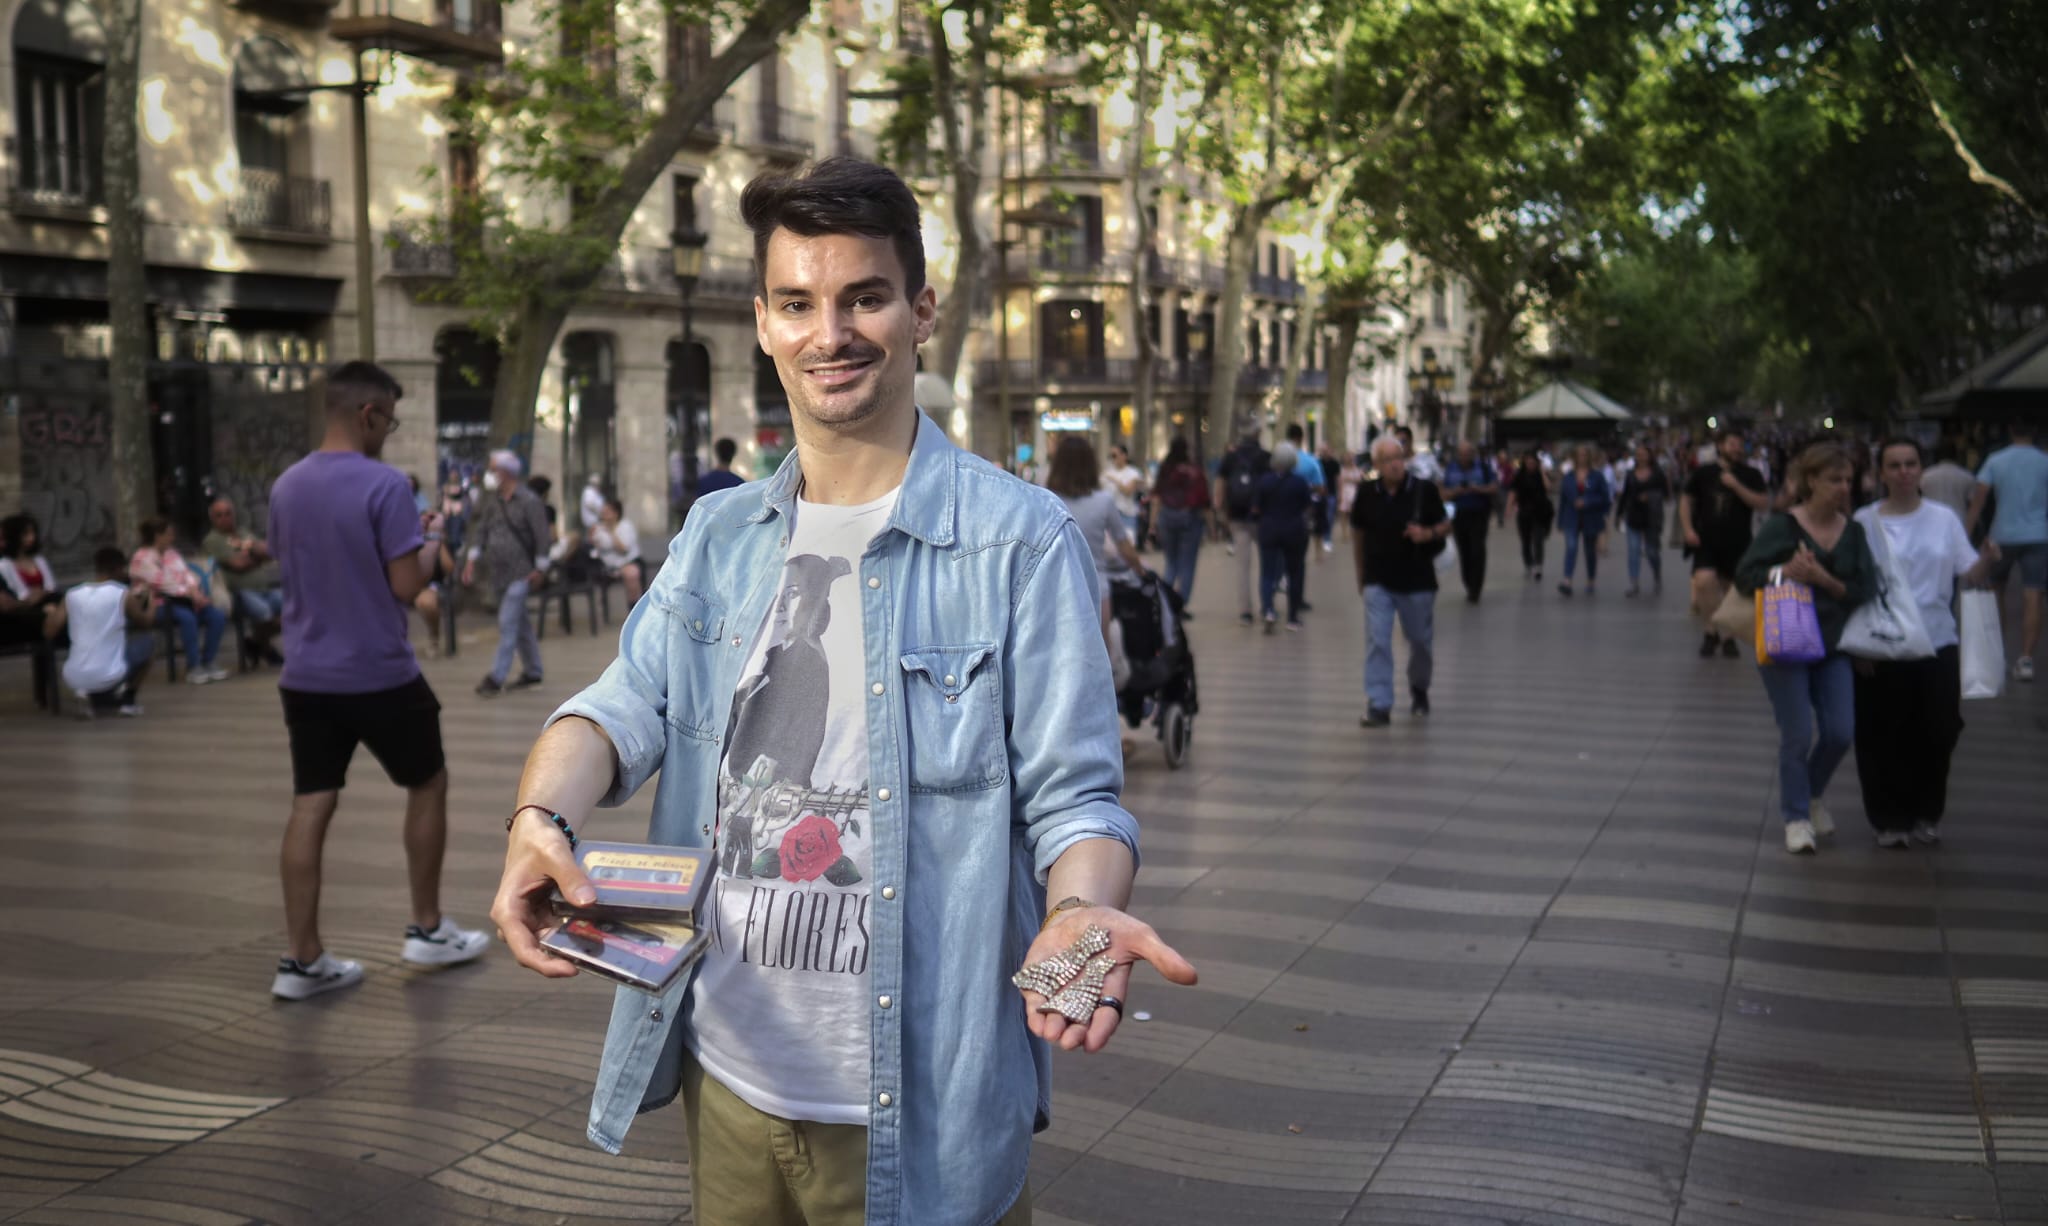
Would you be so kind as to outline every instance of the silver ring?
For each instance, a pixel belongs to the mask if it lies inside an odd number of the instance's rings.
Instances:
[[[1124,1002],[1115,997],[1104,995],[1097,1002],[1097,1008],[1107,1007],[1113,1009],[1121,1020],[1124,1014]]]

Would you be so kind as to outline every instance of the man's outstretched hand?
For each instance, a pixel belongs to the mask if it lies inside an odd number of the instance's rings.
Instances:
[[[575,965],[550,953],[539,944],[539,938],[560,923],[547,904],[551,888],[558,886],[564,897],[580,906],[595,901],[595,891],[578,865],[568,840],[538,808],[526,808],[516,815],[510,837],[504,873],[490,913],[506,946],[520,964],[547,977],[564,978],[577,974]]]
[[[1080,939],[1088,925],[1098,925],[1110,933],[1111,943],[1107,952],[1117,963],[1104,980],[1103,995],[1127,1002],[1133,964],[1140,961],[1149,962],[1166,981],[1186,986],[1198,982],[1194,966],[1164,942],[1152,927],[1112,907],[1096,906],[1063,911],[1033,942],[1026,954],[1026,964],[1053,958]],[[1037,992],[1021,992],[1031,1033],[1066,1050],[1083,1049],[1091,1054],[1103,1049],[1117,1030],[1122,1017],[1114,1008],[1098,1007],[1088,1024],[1074,1024],[1058,1014],[1038,1012],[1045,999]]]

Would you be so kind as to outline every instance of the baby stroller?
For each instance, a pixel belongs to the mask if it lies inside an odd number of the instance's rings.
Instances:
[[[1195,663],[1182,626],[1180,596],[1152,574],[1139,577],[1113,576],[1109,585],[1114,637],[1120,637],[1123,660],[1118,662],[1118,708],[1130,727],[1137,728],[1149,717],[1154,721],[1169,768],[1177,769],[1183,764],[1198,709]]]

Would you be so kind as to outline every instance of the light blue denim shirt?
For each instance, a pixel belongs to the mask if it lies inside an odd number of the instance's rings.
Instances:
[[[1050,1120],[1049,1051],[1029,1034],[1013,974],[1040,926],[1047,870],[1069,847],[1089,838],[1116,838],[1136,852],[1137,823],[1120,805],[1122,770],[1115,697],[1100,627],[1091,551],[1057,497],[960,450],[923,414],[893,517],[861,559],[873,845],[867,1221],[878,1224],[976,1226],[998,1219],[1025,1184],[1030,1134]],[[625,622],[617,660],[551,717],[584,716],[607,731],[620,762],[606,805],[622,803],[659,772],[650,841],[697,847],[712,841],[717,775],[737,680],[777,591],[800,472],[794,453],[772,478],[698,500],[653,587]],[[678,1092],[687,985],[659,997],[618,990],[590,1113],[590,1140],[616,1154],[635,1112],[667,1104]]]

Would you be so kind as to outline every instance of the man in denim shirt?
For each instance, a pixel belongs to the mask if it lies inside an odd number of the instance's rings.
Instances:
[[[616,1153],[634,1113],[683,1097],[697,1220],[707,1225],[1027,1222],[1029,1135],[1049,1122],[1049,1044],[1098,1052],[1115,1033],[1134,961],[1150,961],[1169,981],[1193,983],[1194,969],[1125,911],[1135,870],[1136,823],[1118,802],[1122,779],[1114,694],[1098,627],[1091,550],[1057,499],[955,449],[910,398],[916,351],[936,321],[913,196],[891,171],[838,157],[795,177],[763,176],[745,190],[741,211],[756,237],[757,333],[790,395],[798,448],[771,480],[709,495],[694,506],[653,589],[627,619],[618,660],[552,718],[526,763],[494,918],[519,961],[551,978],[575,973],[536,945],[551,881],[574,901],[592,896],[553,817],[579,823],[596,803],[619,804],[659,771],[650,840],[715,848],[718,870],[704,920],[716,937],[693,977],[660,996],[618,991],[591,1112],[590,1139]],[[1088,1021],[1072,1024],[1008,982],[1016,970],[1067,951],[1091,925],[1107,930],[1114,963]]]

